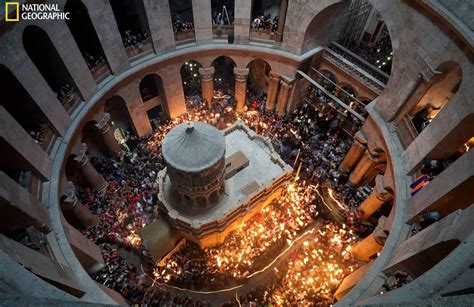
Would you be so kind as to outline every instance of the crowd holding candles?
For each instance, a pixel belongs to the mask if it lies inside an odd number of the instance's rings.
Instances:
[[[323,116],[311,106],[305,103],[295,112],[283,117],[264,111],[265,98],[249,94],[245,113],[239,114],[233,110],[233,98],[218,99],[210,109],[198,96],[188,97],[188,113],[157,128],[152,135],[141,138],[128,134],[121,161],[104,158],[93,158],[92,162],[109,183],[105,194],[96,194],[86,188],[78,193],[82,200],[100,220],[96,226],[82,231],[101,247],[107,267],[94,275],[95,280],[121,293],[130,303],[196,306],[207,305],[212,296],[205,298],[193,294],[193,290],[217,291],[235,286],[243,286],[256,275],[265,272],[271,272],[265,284],[238,296],[230,290],[227,305],[293,304],[304,302],[327,306],[333,302],[332,295],[343,278],[359,266],[352,257],[350,247],[356,241],[359,234],[371,232],[371,223],[360,224],[353,211],[364,198],[357,189],[346,186],[336,168],[350,147],[351,138],[338,129],[331,116]],[[250,128],[272,140],[273,145],[284,160],[295,168],[295,179],[287,186],[279,197],[229,235],[222,245],[204,250],[188,241],[169,258],[164,266],[158,266],[141,241],[139,230],[162,215],[156,196],[158,187],[156,183],[157,172],[164,167],[161,151],[161,142],[168,131],[179,123],[190,120],[207,122],[221,129],[229,126],[238,119],[243,120]],[[335,220],[328,209],[321,190],[326,190],[345,218],[344,224]],[[134,254],[140,263],[131,263],[119,250]],[[175,289],[190,290],[180,292]]]

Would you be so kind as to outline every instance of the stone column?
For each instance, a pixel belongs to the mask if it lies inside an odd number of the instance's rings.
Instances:
[[[9,144],[17,159],[21,159],[25,161],[25,166],[35,174],[39,178],[44,181],[49,181],[51,176],[52,163],[47,153],[34,140],[28,133],[10,114],[4,107],[0,105],[0,121],[1,125],[0,132],[0,139]],[[3,150],[1,156],[3,157],[4,153]]]
[[[277,43],[281,43],[283,39],[283,34],[285,23],[288,5],[288,0],[282,0],[280,4],[279,19],[279,20],[276,33],[276,41]]]
[[[246,98],[247,78],[249,73],[249,69],[247,68],[242,68],[234,67],[235,85],[236,112],[241,112],[244,110]]]
[[[52,43],[55,44],[55,48],[63,61],[65,66],[69,72],[74,84],[72,84],[77,90],[84,101],[89,101],[97,89],[97,85],[75,41],[73,36],[64,20],[58,20],[53,23],[44,23],[44,28],[50,37]]]
[[[166,99],[161,103],[165,103],[165,110],[167,114],[169,119],[173,119],[187,112],[186,107],[183,85],[179,67],[175,66],[169,66],[166,70],[162,71],[162,75],[166,76],[163,80],[163,88]]]
[[[209,108],[212,104],[212,99],[214,95],[214,78],[215,68],[212,66],[205,68],[199,68],[199,72],[201,79],[202,95],[203,101],[207,101]]]
[[[251,16],[252,2],[247,0],[234,0],[234,27],[235,39],[237,44],[248,44],[250,32]]]
[[[3,59],[2,62],[21,83],[22,86],[30,96],[34,103],[43,113],[55,131],[62,136],[65,134],[71,123],[71,118],[67,112],[61,104],[52,90],[24,49],[21,44],[16,45],[17,44],[3,44],[0,47],[0,53]]]
[[[104,54],[112,73],[115,75],[119,74],[127,69],[130,65],[120,33],[111,5],[109,1],[83,0],[84,5],[87,7],[89,15],[97,35],[101,43]]]
[[[367,138],[362,131],[358,131],[354,137],[354,141],[350,149],[339,166],[338,170],[342,173],[349,173],[355,166],[360,160],[363,154],[367,144]]]
[[[102,255],[100,247],[95,244],[80,232],[70,225],[66,223],[64,225],[64,230],[66,237],[72,248],[76,257],[84,268],[89,274],[93,274],[99,271],[105,267],[105,263]]]
[[[362,203],[358,208],[358,210],[361,214],[361,218],[365,219],[369,217],[384,203],[392,198],[393,194],[389,191],[385,189],[383,181],[384,177],[383,175],[377,175],[375,179],[376,184],[374,190]]]
[[[100,175],[91,163],[90,164],[88,158],[86,154],[87,149],[87,145],[83,142],[81,149],[78,155],[74,159],[78,164],[79,170],[82,176],[90,187],[97,191],[105,191],[106,187],[107,187],[107,183],[104,179],[101,174]]]
[[[194,24],[195,38],[197,44],[204,44],[211,43],[213,38],[212,23],[212,9],[211,0],[192,0],[192,7]]]
[[[384,232],[383,227],[385,222],[385,218],[383,215],[379,220],[379,222],[377,226],[371,234],[367,237],[352,247],[352,253],[355,259],[366,262],[370,260],[370,257],[381,251],[388,235]]]
[[[137,135],[141,137],[151,132],[152,128],[148,117],[146,112],[143,108],[144,104],[142,100],[141,95],[139,89],[139,81],[135,81],[121,87],[115,94],[123,98],[132,122],[132,125]]]
[[[9,233],[28,228],[29,226],[33,226],[38,230],[44,233],[50,232],[52,228],[50,219],[47,211],[40,201],[2,171],[0,171],[0,204],[2,215],[2,219],[0,225],[0,233]]]
[[[275,109],[276,103],[277,93],[278,95],[280,77],[279,75],[271,71],[269,77],[268,93],[267,94],[266,108],[265,108],[267,112],[272,111]]]
[[[173,50],[175,47],[175,42],[173,30],[172,23],[171,13],[168,0],[144,0],[143,2],[150,32],[155,53],[159,53],[164,51]]]
[[[70,181],[68,183],[68,189],[67,194],[62,197],[60,204],[65,216],[70,215],[80,223],[82,227],[87,228],[94,226],[98,223],[98,219],[95,215],[90,212],[88,208],[79,201],[76,195],[75,185]]]
[[[0,233],[0,251],[2,251],[2,259],[9,259],[6,261],[2,261],[2,266],[8,265],[12,272],[20,272],[23,278],[17,282],[25,284],[33,284],[44,289],[44,286],[36,280],[28,278],[24,280],[26,270],[32,273],[65,292],[73,295],[77,297],[81,297],[86,293],[76,279],[75,275],[70,267],[64,263],[60,263],[53,259],[37,251],[9,238]],[[20,270],[20,265],[23,267],[21,271]],[[2,286],[4,277],[2,276]],[[25,290],[29,289],[25,287]]]
[[[349,177],[349,185],[350,185],[354,186],[360,184],[367,172],[369,172],[376,165],[378,161],[377,158],[373,157],[366,149],[361,159],[358,163],[354,170],[351,173]]]
[[[282,80],[281,79],[280,84],[281,85],[278,97],[277,106],[277,112],[281,117],[285,114],[287,102],[288,102],[289,92],[291,88],[291,84],[286,83],[286,82]]]
[[[113,130],[111,128],[111,118],[109,113],[104,113],[101,119],[95,125],[99,131],[101,139],[105,149],[110,156],[117,158],[119,158],[121,150],[120,146],[114,136]]]

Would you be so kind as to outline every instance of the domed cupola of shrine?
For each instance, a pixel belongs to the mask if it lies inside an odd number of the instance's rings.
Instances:
[[[223,134],[216,128],[208,124],[201,122],[187,122],[179,125],[171,130],[166,136],[162,144],[163,155],[172,186],[179,201],[188,202],[193,209],[202,209],[210,207],[220,199],[224,191],[225,152],[226,148]]]

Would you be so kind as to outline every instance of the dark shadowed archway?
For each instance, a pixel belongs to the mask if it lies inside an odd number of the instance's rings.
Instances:
[[[62,92],[76,92],[76,86],[73,79],[63,61],[49,37],[45,31],[39,27],[30,25],[25,28],[23,34],[23,45],[26,52],[37,68],[52,90],[58,95],[59,100],[62,96]]]
[[[229,57],[225,56],[220,56],[213,61],[212,65],[215,69],[214,78],[214,89],[224,91],[230,92],[229,91],[233,93],[235,84],[234,69],[236,66],[234,60]]]
[[[249,75],[247,80],[248,84],[248,89],[252,91],[259,96],[267,92],[269,80],[269,75],[271,70],[271,66],[265,60],[259,59],[255,59],[250,62],[247,67],[249,68]]]

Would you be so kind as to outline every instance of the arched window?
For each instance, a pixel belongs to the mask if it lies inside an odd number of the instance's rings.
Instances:
[[[176,44],[183,44],[190,43],[195,41],[194,22],[192,0],[169,0],[171,14],[175,39]]]
[[[419,133],[426,127],[447,104],[455,94],[461,85],[462,77],[462,70],[460,65],[456,62],[452,61],[441,63],[435,70],[441,73],[436,82],[432,84],[416,105],[410,112],[414,126]]]
[[[104,107],[104,112],[109,113],[111,117],[111,123],[114,130],[114,136],[116,140],[120,143],[124,142],[129,135],[135,133],[133,129],[133,123],[125,101],[121,96],[116,95],[107,100]]]
[[[339,32],[344,24],[344,20],[348,7],[348,2],[338,2],[325,8],[316,15],[313,18],[304,32],[304,38],[301,53],[304,53],[317,47],[323,45],[327,45],[329,42],[337,40]]]
[[[149,100],[159,96],[163,92],[162,87],[163,87],[161,78],[158,75],[154,74],[149,74],[142,79],[140,83],[139,88],[141,96],[143,102],[147,102]]]
[[[227,38],[229,33],[233,32],[234,24],[234,0],[211,0],[211,8],[213,31],[214,38]]]
[[[70,100],[74,98],[77,92],[75,83],[64,63],[50,39],[46,32],[37,26],[28,26],[24,29],[23,36],[23,44],[26,52],[50,87],[54,91],[66,110],[70,110]],[[41,45],[41,49],[37,47]]]
[[[129,58],[133,60],[153,52],[153,47],[151,41],[148,23],[143,1],[136,1],[114,0],[110,2],[117,25],[119,29],[126,52]]]
[[[236,65],[234,61],[230,58],[226,56],[220,56],[213,61],[212,65],[215,69],[214,78],[214,86],[216,90],[226,91],[226,94],[232,92],[233,94],[234,89],[235,79],[233,70]]]
[[[199,68],[202,67],[200,63],[193,60],[184,62],[180,70],[184,93],[186,98],[196,95],[201,95],[201,80],[199,72]]]
[[[252,3],[252,9],[250,25],[250,39],[258,42],[262,42],[262,40],[267,40],[272,44],[276,37],[275,33],[278,27],[281,1],[277,0],[278,1],[253,0]]]
[[[269,75],[271,70],[271,66],[264,60],[260,59],[255,59],[250,62],[247,67],[249,68],[248,86],[248,89],[252,90],[256,94],[260,96],[261,95],[267,92],[269,80]]]
[[[5,65],[0,65],[0,81],[5,90],[0,91],[0,98],[1,104],[12,117],[22,126],[24,130],[30,134],[41,147],[47,151],[51,142],[57,134],[53,129],[51,124],[46,116],[33,100],[29,94],[9,69]]]
[[[90,70],[97,82],[102,81],[110,72],[101,44],[91,20],[86,7],[80,0],[68,0],[65,5],[64,12],[70,12],[70,20],[65,20],[73,36],[75,41],[79,48]]]

